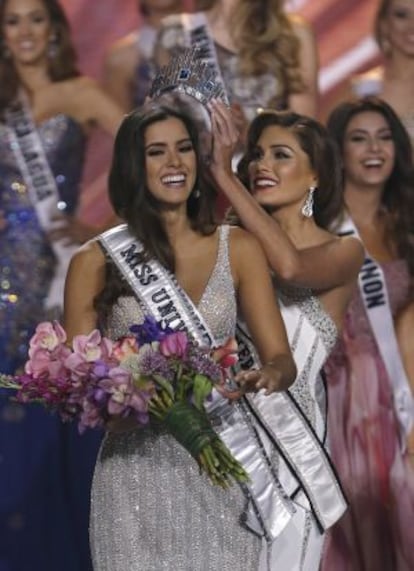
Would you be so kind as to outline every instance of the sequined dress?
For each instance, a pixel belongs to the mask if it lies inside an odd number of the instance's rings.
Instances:
[[[271,107],[281,109],[285,108],[287,103],[284,94],[284,87],[272,73],[264,73],[253,76],[242,75],[239,68],[239,59],[237,54],[214,42],[214,44],[218,63],[226,90],[232,103],[238,103],[242,107],[247,119],[250,121],[256,116],[258,107]],[[164,19],[165,23],[158,38],[159,45],[173,55],[178,53],[188,46],[188,39],[180,15],[174,15]],[[202,17],[204,13],[196,13],[197,17]],[[208,21],[203,17],[206,26]]]
[[[260,545],[259,539],[240,524],[240,520],[245,504],[244,496],[237,484],[227,491],[212,486],[204,475],[200,475],[196,462],[171,435],[150,427],[123,433],[107,433],[100,452],[93,481],[90,532],[94,571],[215,571],[256,570]],[[219,247],[216,263],[198,307],[219,343],[234,335],[236,316],[236,302],[228,255],[228,227],[221,227]],[[142,312],[135,298],[125,297],[119,299],[113,310],[107,334],[114,338],[127,333],[130,325],[142,320]]]
[[[4,393],[0,399],[0,534],[0,567],[2,571],[81,571],[88,570],[88,563],[83,564],[81,550],[88,556],[86,514],[80,515],[75,506],[87,512],[87,472],[91,475],[94,459],[91,451],[98,446],[96,434],[79,441],[75,427],[62,426],[59,420],[36,405],[24,406],[11,403]],[[46,237],[40,226],[10,145],[8,127],[0,123],[0,209],[5,221],[5,228],[0,231],[0,372],[13,373],[26,361],[28,341],[36,324],[47,319],[43,305],[53,273],[55,259]],[[62,115],[58,115],[40,124],[38,131],[59,190],[60,199],[67,213],[74,213],[79,201],[79,188],[85,148],[85,138],[81,128],[74,120]]]
[[[408,571],[414,569],[414,472],[407,457],[401,453],[397,422],[394,411],[391,384],[370,326],[361,296],[358,291],[352,299],[346,317],[343,333],[326,367],[329,403],[329,426],[332,456],[350,503],[348,512],[329,534],[323,561],[323,570],[358,571]],[[402,259],[382,264],[389,295],[392,314],[396,316],[409,298],[409,276],[406,264]]]

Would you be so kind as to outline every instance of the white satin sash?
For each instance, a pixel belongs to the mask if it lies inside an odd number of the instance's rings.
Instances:
[[[407,438],[413,428],[414,420],[414,400],[403,364],[396,336],[387,287],[383,270],[379,264],[365,251],[365,260],[358,277],[359,289],[371,327],[392,386],[394,406],[400,429],[400,442],[403,453],[406,448]],[[358,230],[349,215],[335,231],[340,235],[352,235],[359,238]]]
[[[286,526],[295,510],[294,504],[285,493],[276,477],[269,458],[259,437],[257,425],[246,403],[231,404],[215,391],[212,402],[206,404],[215,429],[237,460],[241,462],[250,477],[250,482],[242,487],[251,503],[251,513],[247,523],[254,532],[270,541],[277,537]],[[215,346],[214,337],[198,310],[170,273],[155,260],[142,263],[139,254],[142,250],[142,245],[130,235],[126,225],[121,225],[102,234],[98,239],[132,289],[140,303],[148,313],[175,329],[185,329],[202,346]]]
[[[60,226],[53,219],[58,213],[59,194],[55,179],[50,167],[40,138],[32,118],[30,110],[24,95],[20,94],[18,99],[5,110],[6,123],[9,128],[9,135],[12,150],[28,191],[29,196],[38,218],[40,225],[46,234]],[[63,300],[64,284],[69,263],[78,246],[70,245],[65,245],[63,240],[50,242],[51,247],[56,258],[56,264],[45,304],[46,309],[63,308]]]
[[[279,477],[285,491],[293,499],[300,489],[304,492],[321,531],[328,529],[340,518],[346,509],[347,504],[328,454],[324,447],[325,429],[318,435],[304,412],[290,391],[273,393],[267,396],[261,391],[256,394],[247,396],[246,401],[260,428],[260,435],[266,450],[276,447],[285,463],[280,465]],[[297,383],[303,375],[316,380],[320,372],[320,365],[326,355],[326,350],[314,327],[295,304],[286,307],[281,303],[281,309],[297,370]],[[236,337],[239,344],[240,365],[244,369],[258,366],[258,358],[245,325],[239,320]],[[318,360],[314,359],[314,354],[317,350],[323,356]],[[314,399],[314,395],[309,396]]]

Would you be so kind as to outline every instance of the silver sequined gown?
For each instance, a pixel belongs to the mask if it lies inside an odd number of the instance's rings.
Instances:
[[[95,571],[248,571],[257,569],[260,542],[255,535],[243,527],[240,521],[245,502],[243,494],[237,485],[225,491],[212,486],[204,475],[200,475],[196,462],[170,435],[150,428],[120,434],[108,433],[102,446],[95,471],[92,493],[91,518],[91,547]],[[228,255],[228,227],[221,227],[219,251],[216,263],[198,308],[219,342],[234,334],[237,308]],[[114,338],[127,333],[130,325],[142,320],[142,313],[136,299],[126,297],[119,300],[113,311],[109,331],[110,336]]]

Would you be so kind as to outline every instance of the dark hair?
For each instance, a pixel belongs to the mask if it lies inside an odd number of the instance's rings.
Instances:
[[[61,6],[57,0],[41,0],[47,12],[51,22],[51,26],[55,39],[53,42],[53,46],[55,53],[49,60],[48,73],[52,81],[61,81],[79,75],[76,60],[77,60],[76,53],[71,40],[69,23]],[[0,94],[0,114],[9,105],[16,96],[20,85],[20,79],[12,59],[7,53],[4,38],[4,18],[6,6],[8,0],[0,0],[0,83],[1,87]]]
[[[134,111],[125,117],[119,129],[115,140],[113,158],[109,178],[109,196],[115,212],[127,222],[131,232],[140,240],[148,257],[155,258],[170,270],[174,271],[174,255],[166,234],[160,212],[160,206],[147,187],[145,164],[145,149],[144,138],[146,129],[152,124],[164,121],[171,117],[177,118],[185,125],[194,148],[197,159],[197,175],[194,189],[198,191],[198,198],[192,191],[187,204],[187,212],[192,228],[205,235],[211,234],[216,228],[215,209],[216,190],[204,176],[204,169],[201,163],[197,125],[190,115],[177,105],[174,109],[160,102],[155,102]]]
[[[381,0],[377,9],[374,22],[374,36],[382,52],[386,55],[389,49],[386,44],[386,35],[384,32],[384,24],[388,16],[391,3],[390,0]]]
[[[144,246],[142,261],[153,257],[173,273],[175,266],[174,254],[163,223],[159,203],[147,188],[145,165],[145,145],[144,138],[146,129],[152,124],[164,121],[171,117],[177,118],[185,125],[194,148],[197,162],[197,174],[194,188],[187,202],[187,212],[192,228],[205,236],[213,233],[217,227],[215,209],[216,190],[207,177],[202,163],[203,158],[200,152],[197,122],[190,114],[187,106],[177,98],[174,102],[174,107],[168,105],[160,99],[132,112],[125,117],[115,139],[113,159],[109,176],[109,196],[115,212],[127,222],[130,231]],[[125,290],[125,284],[120,283],[119,275],[115,275],[113,266],[107,266],[106,286],[103,292],[97,297],[95,305],[101,315],[107,315],[109,308]]]
[[[327,131],[318,121],[303,115],[288,111],[277,112],[273,111],[264,111],[253,120],[248,131],[246,151],[239,164],[238,173],[241,180],[247,188],[249,187],[248,168],[254,157],[258,140],[263,132],[267,127],[276,126],[289,130],[296,138],[301,148],[308,156],[311,167],[314,171],[318,181],[318,188],[314,195],[314,220],[321,228],[327,228],[331,220],[339,215],[343,207],[343,199],[340,184],[340,171],[338,166],[339,162],[335,145],[328,135]]]
[[[376,97],[371,96],[341,103],[334,109],[328,118],[327,127],[330,134],[336,141],[341,153],[343,152],[346,131],[349,123],[354,116],[366,112],[375,112],[384,117],[390,129],[395,149],[395,163],[391,175],[385,183],[382,198],[382,204],[391,216],[390,236],[396,244],[399,255],[408,261],[411,276],[414,275],[414,246],[413,242],[414,220],[414,190],[413,186],[414,176],[413,160],[412,155],[413,151],[408,133],[395,112],[386,102]],[[346,178],[346,172],[343,171],[343,184]]]

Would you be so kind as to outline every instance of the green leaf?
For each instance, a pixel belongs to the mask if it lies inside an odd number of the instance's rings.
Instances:
[[[194,378],[193,395],[194,393],[194,406],[200,410],[204,409],[203,405],[206,398],[211,392],[213,387],[212,381],[206,376],[201,374],[197,374]]]

